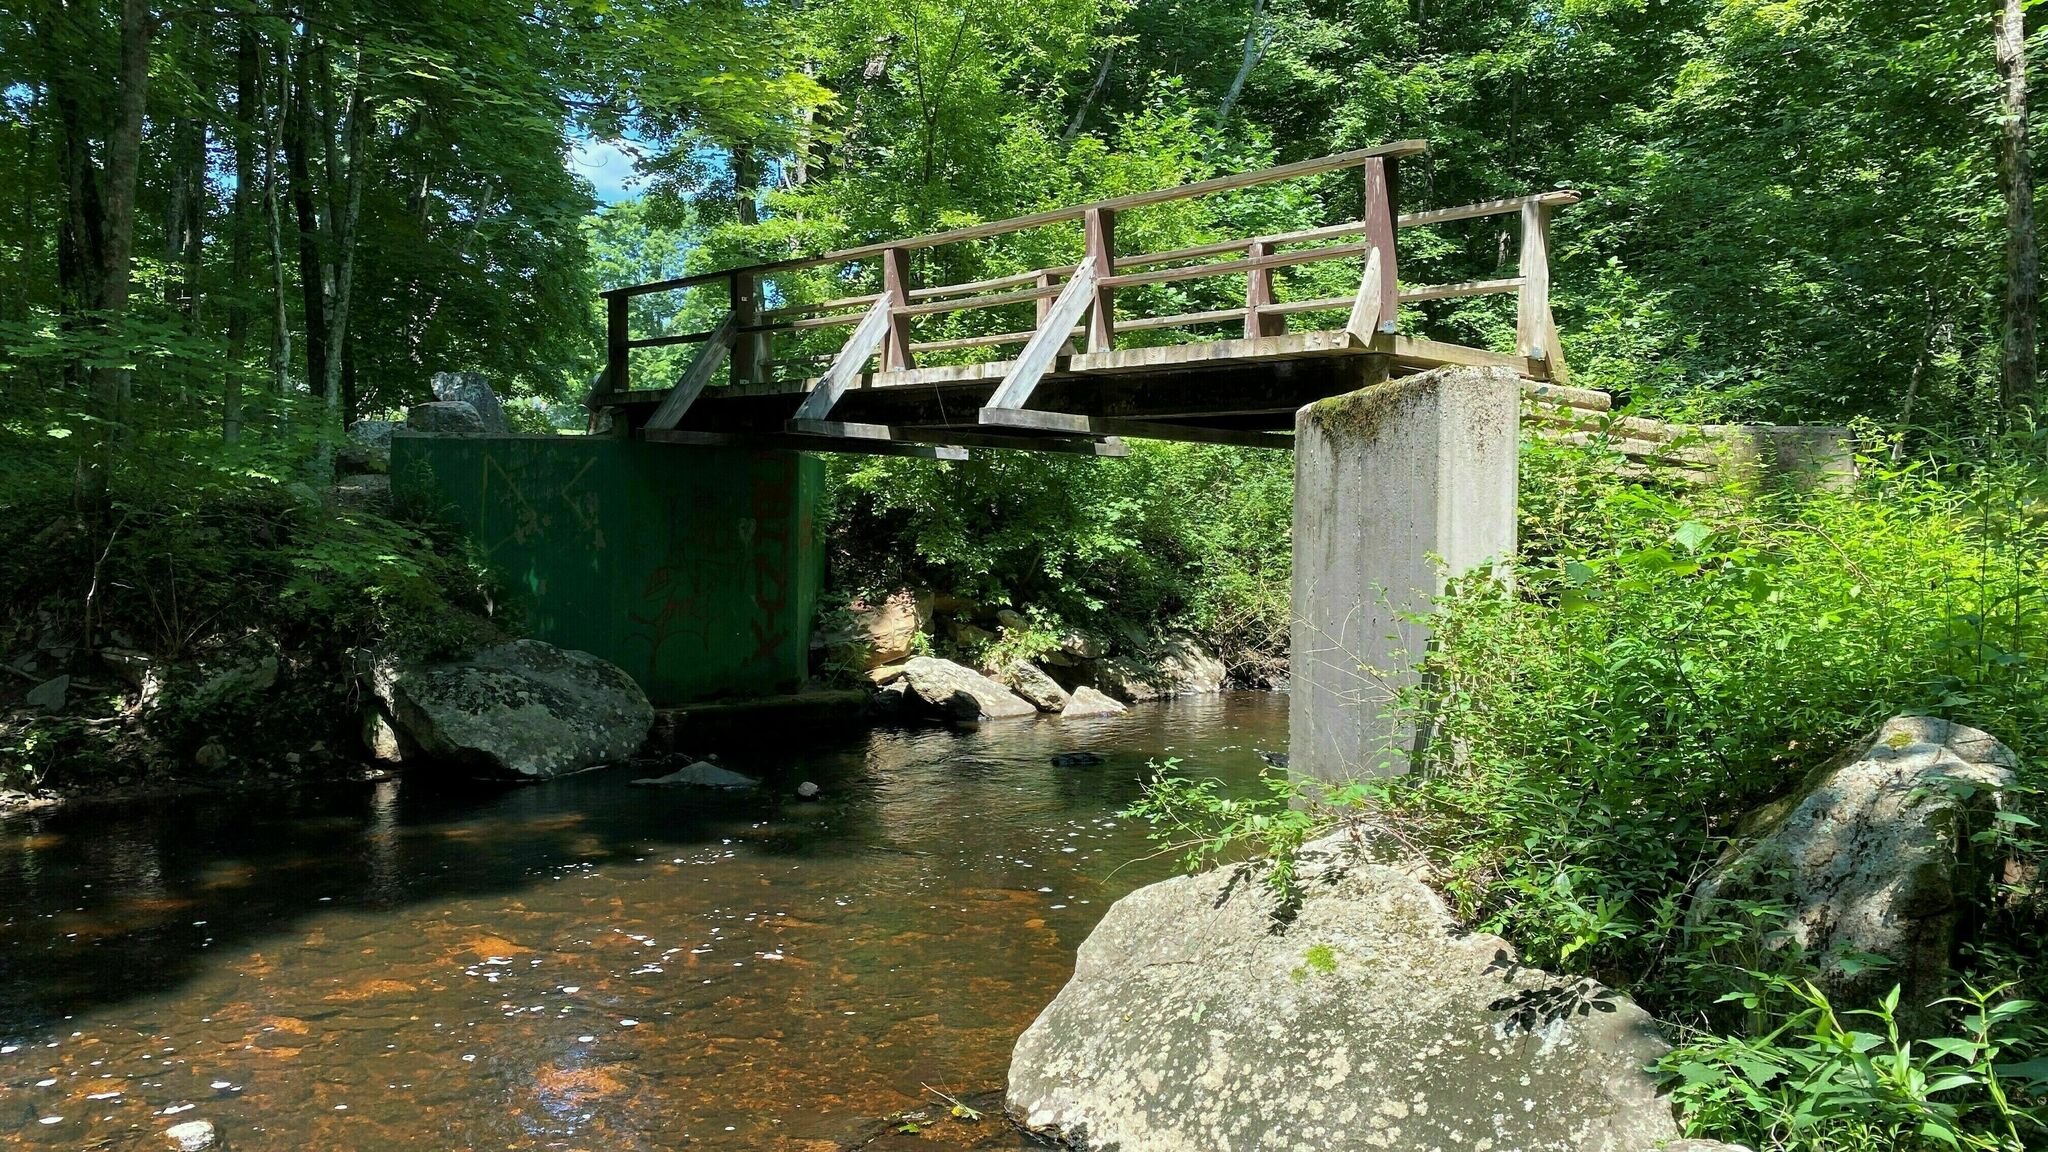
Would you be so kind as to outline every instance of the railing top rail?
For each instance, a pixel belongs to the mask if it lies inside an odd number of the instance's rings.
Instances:
[[[876,256],[893,249],[915,250],[975,240],[1083,218],[1091,211],[1119,211],[1360,166],[1375,158],[1396,158],[1419,154],[1427,150],[1426,140],[1405,140],[1243,173],[1230,174],[1179,186],[1142,192],[924,235],[869,244],[809,257],[793,258],[606,290],[599,294],[605,297],[634,296],[716,282],[742,273],[761,274],[797,270]]]

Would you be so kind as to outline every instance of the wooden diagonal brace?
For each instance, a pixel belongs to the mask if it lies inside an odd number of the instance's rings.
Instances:
[[[1040,380],[1053,363],[1068,340],[1070,331],[1093,302],[1095,285],[1098,278],[1095,258],[1089,257],[1080,264],[1050,308],[1046,310],[1033,334],[988,402],[987,408],[1020,409],[1025,406]]]
[[[821,420],[826,418],[867,362],[883,345],[889,334],[892,308],[899,303],[894,294],[885,291],[874,301],[825,374],[811,390],[795,413],[795,419]]]
[[[648,429],[662,431],[674,429],[701,393],[733,347],[738,327],[738,313],[728,312],[722,321],[714,328],[694,355],[683,375],[643,426]]]
[[[1379,249],[1375,247],[1367,253],[1359,289],[1354,301],[1345,330],[1362,344],[1369,345],[1373,342],[1379,328],[1382,312],[1383,276]]]

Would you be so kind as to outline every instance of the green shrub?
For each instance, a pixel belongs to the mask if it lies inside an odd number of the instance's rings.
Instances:
[[[1122,621],[1148,629],[1189,627],[1217,645],[1237,667],[1257,673],[1275,670],[1286,652],[1292,477],[1288,453],[1159,442],[1133,442],[1128,458],[1104,460],[997,451],[957,465],[877,457],[837,456],[830,464],[831,584],[848,594],[883,593],[905,583],[925,585],[987,604],[1010,604],[1031,612],[1043,632],[1076,625],[1107,629]]]

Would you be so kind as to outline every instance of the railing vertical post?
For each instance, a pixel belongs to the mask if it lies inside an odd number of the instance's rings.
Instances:
[[[1107,278],[1115,273],[1114,212],[1092,207],[1086,211],[1084,221],[1084,257],[1093,259],[1097,278]],[[1098,286],[1095,290],[1088,327],[1087,350],[1091,353],[1107,352],[1115,347],[1115,330],[1113,291]]]
[[[606,296],[607,324],[605,386],[608,391],[621,392],[629,390],[629,355],[628,342],[629,306],[631,297],[621,292]]]
[[[1376,330],[1380,333],[1391,334],[1397,331],[1398,303],[1396,247],[1398,176],[1395,160],[1373,156],[1362,165],[1364,209],[1367,240],[1379,249],[1381,277],[1380,315]]]
[[[1522,281],[1517,294],[1517,341],[1519,354],[1528,360],[1533,371],[1539,368],[1548,377],[1552,358],[1556,353],[1549,307],[1548,236],[1549,207],[1534,201],[1526,201],[1521,208],[1519,264],[1518,273]]]
[[[1261,316],[1260,307],[1274,303],[1272,270],[1268,268],[1257,268],[1248,272],[1243,334],[1247,338],[1285,333],[1285,316]],[[1271,246],[1264,241],[1254,239],[1247,244],[1247,257],[1256,259],[1270,254]]]
[[[913,366],[910,347],[910,318],[892,312],[881,355],[881,371],[903,371]],[[892,247],[883,253],[883,289],[894,308],[909,304],[910,283],[909,251]]]
[[[760,323],[759,277],[742,270],[734,273],[729,279],[729,302],[737,327],[730,357],[730,381],[735,384],[756,382],[761,379],[767,357],[767,333],[746,331]]]

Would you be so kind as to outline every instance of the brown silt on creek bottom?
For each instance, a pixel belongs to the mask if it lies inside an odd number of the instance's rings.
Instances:
[[[1122,717],[1086,721],[1018,720],[961,730],[885,730],[832,743],[730,749],[729,766],[771,782],[759,797],[630,787],[635,770],[602,771],[528,788],[433,787],[424,775],[312,797],[210,797],[133,809],[85,808],[20,816],[0,824],[0,1146],[158,1150],[171,1124],[205,1119],[234,1152],[377,1149],[651,1149],[1030,1148],[995,1114],[973,1124],[954,1119],[925,1085],[995,1110],[1014,1039],[1067,979],[1076,947],[1113,899],[1168,872],[1135,823],[1115,815],[1136,796],[1148,762],[1177,756],[1204,773],[1246,783],[1261,767],[1254,749],[1284,746],[1285,697],[1243,693],[1143,706]],[[1054,768],[1052,755],[1099,752],[1101,765]],[[818,803],[789,799],[801,779],[825,785]]]

